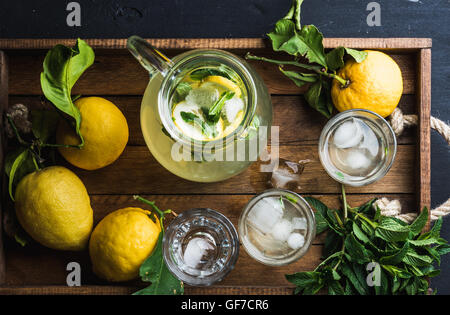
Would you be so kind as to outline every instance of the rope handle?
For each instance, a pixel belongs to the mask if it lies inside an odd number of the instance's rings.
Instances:
[[[390,201],[386,198],[381,198],[374,203],[374,207],[379,207],[382,215],[395,217],[405,222],[410,223],[417,217],[417,213],[409,213],[401,214],[401,203],[397,200]],[[400,109],[397,107],[389,117],[389,120],[394,132],[397,136],[401,135],[403,131],[406,127],[413,126],[418,124],[418,115],[404,115]],[[450,126],[437,118],[431,116],[430,121],[431,128],[437,131],[447,142],[450,146]],[[430,220],[434,221],[443,216],[450,214],[450,197],[447,201],[430,211]]]

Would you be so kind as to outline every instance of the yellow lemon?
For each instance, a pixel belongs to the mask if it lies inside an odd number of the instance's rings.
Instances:
[[[358,63],[352,59],[346,62],[344,66],[337,74],[345,80],[349,80],[349,84],[344,87],[337,80],[333,80],[331,94],[333,102],[338,111],[343,111],[356,108],[363,109],[367,109],[377,113],[383,117],[389,116],[397,106],[402,95],[403,89],[403,83],[401,71],[396,62],[388,55],[378,51],[366,51],[368,54],[366,59],[362,62]]]
[[[69,163],[82,169],[91,170],[99,169],[112,163],[118,158],[123,151],[128,141],[129,133],[127,122],[121,111],[111,102],[103,98],[97,97],[87,97],[78,99],[74,105],[79,109],[81,116],[81,124],[80,131],[85,141],[84,145],[81,149],[60,147],[59,150],[62,155]],[[58,126],[57,137],[57,142],[62,144],[77,145],[81,142],[73,129],[66,122],[62,121]]]
[[[212,75],[214,76],[208,76],[202,80],[205,83],[214,83],[223,87],[235,93],[236,96],[239,97],[241,96],[241,90],[237,84],[230,80],[224,77],[216,75]]]
[[[20,181],[15,192],[15,208],[18,219],[25,231],[35,240],[43,245],[53,249],[64,250],[81,250],[86,248],[93,225],[93,213],[90,203],[89,196],[83,183],[74,173],[64,167],[53,166],[29,174]]]
[[[92,233],[89,245],[89,251],[93,267],[94,273],[100,277],[109,281],[116,282],[131,280],[139,276],[139,268],[144,261],[152,252],[157,242],[161,230],[159,222],[156,218],[154,223],[149,216],[151,212],[138,208],[132,208],[130,207],[117,210],[109,214],[100,221]]]

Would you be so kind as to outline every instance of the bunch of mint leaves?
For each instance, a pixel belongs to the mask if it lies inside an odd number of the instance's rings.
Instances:
[[[326,53],[323,44],[323,34],[313,25],[309,25],[301,26],[300,19],[302,0],[294,0],[291,8],[286,16],[277,22],[273,31],[267,34],[271,41],[273,50],[277,52],[284,52],[290,55],[294,56],[294,60],[288,61],[277,60],[260,57],[247,53],[246,59],[265,61],[279,65],[280,71],[289,78],[299,87],[309,84],[310,86],[304,96],[309,105],[328,118],[332,115],[333,109],[333,104],[331,98],[331,80],[337,80],[344,89],[351,83],[336,74],[337,70],[344,66],[344,57],[346,54],[352,57],[358,63],[364,61],[367,56],[366,52],[356,50],[343,47],[338,47]],[[284,70],[285,65],[294,69],[292,70]],[[310,63],[302,63],[302,58],[306,59]]]
[[[408,224],[398,219],[381,215],[378,207],[374,209],[374,199],[359,207],[350,207],[346,201],[345,191],[343,187],[343,211],[331,209],[317,199],[310,197],[306,197],[309,204],[316,209],[317,233],[327,232],[323,252],[323,260],[313,271],[301,272],[286,275],[287,280],[296,285],[295,294],[314,294],[327,290],[329,295],[403,295],[428,294],[429,283],[428,278],[438,275],[441,271],[433,265],[440,264],[441,256],[450,252],[450,246],[446,240],[440,237],[440,230],[442,226],[442,218],[438,219],[430,231],[421,233],[428,221],[429,211],[425,207],[413,223]],[[369,275],[367,268],[369,263],[374,263],[375,269],[372,280],[375,285],[371,286],[367,280]]]

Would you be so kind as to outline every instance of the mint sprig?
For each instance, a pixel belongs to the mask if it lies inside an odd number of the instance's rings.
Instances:
[[[284,52],[294,56],[294,61],[282,61],[260,57],[247,53],[246,59],[263,61],[279,65],[280,71],[294,82],[299,88],[307,83],[311,85],[309,89],[305,94],[305,99],[310,106],[315,109],[328,118],[332,115],[333,106],[330,94],[331,88],[331,80],[337,80],[343,88],[352,83],[336,74],[337,70],[344,66],[344,58],[346,54],[354,58],[357,63],[362,62],[366,57],[368,53],[352,49],[341,47],[337,47],[326,54],[323,44],[323,34],[313,25],[308,25],[302,26],[300,16],[303,0],[294,0],[291,8],[284,18],[277,22],[273,31],[267,34],[271,41],[273,50],[279,52]],[[309,62],[307,63],[302,63],[298,61],[303,57]],[[296,70],[285,70],[284,66],[290,66]]]
[[[343,206],[341,210],[330,209],[320,201],[311,197],[306,197],[307,202],[316,210],[317,234],[327,231],[323,252],[323,260],[314,271],[302,272],[286,275],[287,280],[296,285],[295,293],[312,294],[327,290],[329,294],[350,295],[367,295],[406,294],[410,295],[421,294],[428,294],[428,278],[438,275],[440,271],[434,266],[440,264],[441,256],[450,252],[450,247],[447,241],[440,237],[440,229],[442,225],[442,217],[437,221],[429,232],[421,233],[428,221],[429,213],[427,207],[423,210],[413,223],[409,224],[394,218],[382,216],[379,209],[373,209],[374,199],[359,207],[352,207],[346,203],[345,189],[342,193]],[[379,280],[380,286],[369,286],[366,280],[368,276],[367,265],[372,262],[379,263]]]

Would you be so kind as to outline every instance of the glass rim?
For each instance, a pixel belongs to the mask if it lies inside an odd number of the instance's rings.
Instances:
[[[175,58],[175,63],[164,77],[158,95],[158,110],[161,121],[164,127],[172,138],[177,142],[186,145],[203,146],[207,144],[213,146],[224,143],[227,144],[232,142],[241,135],[242,135],[250,124],[255,114],[256,110],[257,99],[256,86],[253,77],[248,69],[249,65],[243,60],[237,56],[224,50],[216,49],[194,49],[181,54],[181,59],[177,60]],[[180,70],[190,65],[199,61],[204,62],[213,61],[224,64],[232,69],[241,79],[247,92],[247,104],[244,116],[239,126],[232,132],[225,137],[212,140],[197,140],[186,136],[177,129],[171,118],[169,96],[172,80]]]
[[[330,119],[323,128],[319,140],[318,148],[320,161],[323,167],[330,177],[340,183],[355,187],[366,186],[379,180],[385,176],[391,168],[395,160],[397,149],[397,141],[396,136],[390,124],[380,115],[372,111],[365,109],[359,109],[357,108],[344,111],[339,113]],[[359,112],[366,113],[374,116],[380,120],[384,126],[387,126],[388,132],[392,140],[392,143],[389,148],[391,150],[393,146],[392,154],[389,162],[384,164],[378,171],[366,178],[355,181],[349,181],[338,176],[330,170],[323,156],[324,152],[323,151],[325,144],[325,142],[332,127],[340,121],[349,117],[354,113],[358,113]],[[374,122],[378,125],[380,123]]]
[[[264,191],[252,197],[243,209],[239,218],[238,225],[239,236],[241,241],[242,246],[249,256],[262,264],[270,266],[285,266],[298,260],[306,254],[310,248],[316,235],[316,224],[314,211],[305,199],[297,193],[286,189],[273,188]],[[305,216],[307,221],[307,232],[305,238],[305,242],[303,246],[296,250],[293,250],[292,253],[282,259],[268,258],[263,255],[251,250],[252,245],[245,236],[244,223],[249,213],[255,204],[264,198],[271,197],[274,196],[284,196],[297,198],[296,199],[295,205],[301,208],[302,212]]]
[[[199,286],[209,286],[224,279],[232,269],[233,270],[239,255],[239,236],[236,229],[230,220],[223,214],[215,210],[208,208],[194,208],[181,212],[167,227],[162,241],[163,243],[163,258],[169,270],[174,276],[188,285]],[[183,221],[200,215],[205,215],[213,218],[221,224],[230,236],[232,245],[230,248],[232,252],[231,252],[229,261],[227,265],[223,267],[220,271],[200,278],[186,273],[175,264],[171,258],[169,240],[174,234]]]

